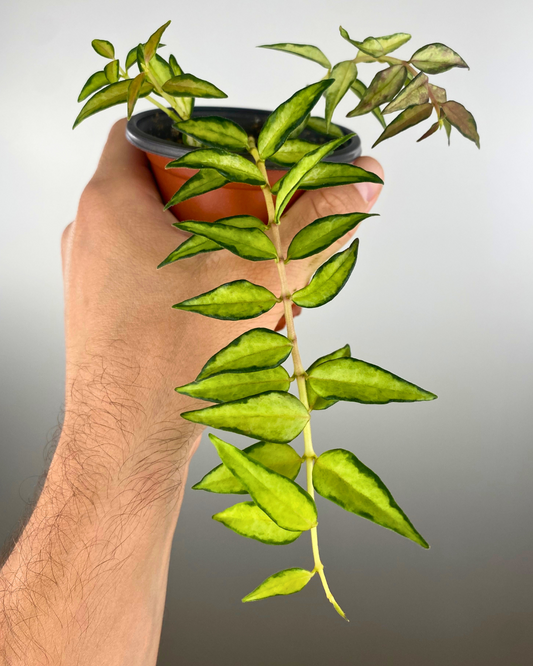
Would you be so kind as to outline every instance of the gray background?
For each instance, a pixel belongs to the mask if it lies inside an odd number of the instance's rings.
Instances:
[[[230,96],[228,104],[272,108],[300,87],[323,76],[318,65],[253,47],[258,44],[285,41],[316,43],[333,59],[351,58],[351,47],[337,35],[340,22],[357,38],[404,30],[413,33],[412,43],[399,52],[407,55],[426,42],[441,41],[460,52],[472,68],[439,76],[450,95],[475,113],[482,137],[482,152],[454,132],[451,149],[440,134],[417,146],[418,128],[370,151],[385,165],[387,184],[377,210],[382,216],[364,225],[357,271],[341,297],[319,311],[311,311],[297,321],[306,362],[349,341],[355,356],[383,366],[440,394],[435,403],[368,407],[346,404],[315,416],[317,448],[348,447],[380,475],[432,547],[429,553],[396,535],[320,500],[322,550],[333,590],[352,621],[346,625],[333,613],[315,581],[298,596],[244,605],[238,600],[270,573],[288,566],[311,565],[308,538],[278,549],[240,538],[209,519],[230,500],[187,490],[175,540],[159,664],[271,664],[525,665],[533,662],[531,434],[532,246],[531,126],[532,88],[528,83],[533,12],[524,0],[491,1],[453,0],[443,3],[409,0],[301,2],[296,0],[174,2],[25,0],[2,4],[0,132],[1,136],[0,537],[5,538],[18,521],[42,467],[46,442],[51,438],[63,400],[63,331],[59,241],[62,228],[74,218],[78,197],[94,169],[110,124],[124,112],[114,108],[70,131],[80,86],[103,63],[90,47],[92,37],[111,39],[122,54],[170,17],[174,21],[164,38],[185,68],[220,85]],[[216,463],[213,447],[204,442],[192,463],[190,481],[195,481]],[[380,128],[371,116],[344,122],[360,133],[367,152]],[[345,99],[336,117],[339,123],[355,101]],[[368,83],[373,68],[361,69]]]

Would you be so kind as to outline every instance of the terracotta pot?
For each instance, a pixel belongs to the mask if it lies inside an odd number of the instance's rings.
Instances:
[[[181,168],[165,170],[166,164],[195,149],[179,142],[179,133],[173,128],[171,119],[163,112],[157,109],[134,115],[128,123],[126,133],[128,140],[146,153],[162,197],[165,204],[183,184],[198,171]],[[171,209],[179,220],[191,219],[203,221],[213,221],[225,217],[242,214],[254,215],[266,222],[266,213],[263,195],[259,187],[240,183],[228,183],[224,187],[193,198],[176,205]],[[271,112],[259,110],[224,107],[196,107],[194,113],[195,117],[219,115],[239,123],[249,134],[257,135]],[[326,159],[327,161],[350,163],[361,154],[361,145],[359,137],[355,136]],[[288,169],[268,162],[266,163],[271,186],[284,175]],[[306,128],[299,138],[320,144],[328,141],[326,137]],[[304,192],[300,191],[292,199],[291,204]],[[351,130],[340,128],[347,134]]]

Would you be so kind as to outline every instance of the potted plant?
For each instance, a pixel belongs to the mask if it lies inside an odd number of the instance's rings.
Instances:
[[[220,87],[181,70],[174,55],[165,60],[158,52],[166,23],[144,43],[131,49],[122,68],[110,41],[93,40],[93,48],[109,62],[85,83],[79,101],[87,99],[74,126],[96,112],[119,103],[128,104],[128,139],[146,152],[166,205],[175,211],[179,220],[173,225],[192,235],[160,263],[158,269],[205,252],[228,251],[250,261],[274,261],[280,281],[278,294],[246,280],[232,281],[173,305],[178,309],[226,321],[254,319],[282,302],[287,335],[260,327],[242,334],[208,360],[197,376],[176,391],[215,404],[182,414],[189,421],[245,435],[259,441],[241,450],[210,433],[222,463],[203,477],[193,488],[214,493],[250,495],[251,501],[240,502],[212,517],[237,533],[268,544],[281,545],[295,541],[304,532],[310,532],[314,564],[312,571],[295,566],[271,575],[242,601],[296,593],[318,575],[327,597],[341,616],[346,617],[329,590],[319,552],[315,492],[353,513],[396,532],[425,548],[429,547],[378,476],[349,451],[335,448],[316,456],[312,443],[311,412],[329,408],[341,400],[369,404],[434,400],[436,395],[378,366],[352,357],[349,344],[303,367],[294,326],[294,308],[318,308],[339,294],[356,265],[359,239],[320,266],[309,283],[292,292],[287,285],[286,264],[318,254],[351,231],[370,214],[356,211],[317,219],[296,234],[286,250],[281,244],[279,230],[285,212],[301,191],[381,179],[351,163],[361,150],[356,135],[332,122],[334,110],[349,90],[360,99],[349,117],[372,112],[383,126],[375,145],[437,114],[435,120],[419,141],[444,128],[449,140],[452,127],[480,146],[475,120],[460,103],[447,100],[446,90],[429,82],[428,75],[467,65],[459,55],[443,44],[429,44],[419,49],[406,61],[389,55],[411,39],[406,32],[355,42],[342,27],[340,35],[358,50],[352,58],[333,65],[316,46],[286,43],[264,46],[313,60],[327,71],[322,79],[301,89],[271,112],[223,107],[195,107],[196,98],[226,98]],[[358,77],[358,65],[375,61],[385,65],[366,87]],[[150,100],[158,109],[132,116],[140,97]],[[303,431],[304,451],[300,454],[289,444]],[[325,97],[324,117],[311,115],[320,98]],[[304,466],[306,474],[306,490],[294,481]],[[291,375],[282,365],[290,356],[294,367]],[[383,117],[390,113],[399,113],[387,126]],[[298,396],[288,392],[294,381]],[[132,66],[139,72],[129,77]]]

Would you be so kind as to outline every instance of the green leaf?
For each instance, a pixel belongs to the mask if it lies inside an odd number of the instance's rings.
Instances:
[[[445,129],[447,135],[448,145],[450,145],[450,138],[451,134],[452,126],[448,119],[445,117],[442,118],[443,125]]]
[[[318,147],[316,144],[296,139],[288,139],[277,152],[270,156],[268,160],[283,166],[292,166],[310,152]]]
[[[102,110],[118,104],[127,102],[130,80],[125,80],[109,85],[105,88],[97,92],[86,102],[75,121],[73,127],[74,128],[88,117]],[[148,83],[144,81],[139,96],[143,97],[149,94],[152,90],[152,86]]]
[[[355,239],[348,249],[334,255],[317,270],[310,283],[305,287],[295,292],[292,297],[293,302],[302,307],[311,308],[318,307],[332,300],[341,290],[348,280],[356,263],[359,239]]]
[[[220,286],[212,290],[174,305],[176,309],[198,313],[211,318],[234,321],[238,320],[254,318],[270,310],[279,301],[268,289],[245,280],[237,280]]]
[[[315,62],[321,65],[327,69],[331,69],[331,63],[322,51],[317,46],[289,43],[278,43],[280,44],[262,45],[257,48],[263,48],[277,50],[287,52]]]
[[[257,370],[276,367],[285,361],[291,352],[293,346],[290,340],[281,334],[265,328],[257,328],[242,334],[209,359],[199,374],[197,380],[204,379],[218,373],[231,371],[238,372]]]
[[[401,113],[390,123],[382,134],[378,138],[372,147],[374,147],[383,141],[404,131],[429,118],[432,112],[433,108],[431,103],[410,106]]]
[[[464,106],[457,102],[453,101],[442,103],[442,109],[448,122],[456,128],[463,136],[472,141],[480,148],[480,138],[477,129],[476,121],[472,115]]]
[[[183,71],[178,63],[176,58],[175,56],[171,54],[169,58],[169,63],[172,73],[173,76],[178,76],[183,74]]]
[[[136,46],[135,46],[128,52],[125,63],[125,69],[127,70],[131,68],[137,61],[137,51],[138,47]]]
[[[231,182],[214,169],[209,168],[207,169],[203,168],[196,174],[189,178],[173,196],[165,206],[164,210],[189,199],[219,188]]]
[[[445,72],[454,67],[468,68],[466,62],[453,50],[441,43],[432,43],[417,50],[412,56],[410,62],[420,70],[428,74],[436,74]]]
[[[309,408],[313,410],[323,410],[328,408],[339,402],[336,400],[327,400],[319,396],[313,389],[308,382],[306,382],[307,394]],[[306,372],[308,373],[315,368],[331,360],[335,360],[339,358],[349,358],[351,355],[350,345],[345,345],[345,346],[329,354],[319,358],[310,366]]]
[[[128,92],[128,98],[127,102],[128,108],[128,119],[130,119],[133,113],[135,106],[140,94],[142,85],[146,74],[142,72],[138,75],[131,81]]]
[[[349,358],[343,358],[325,363],[315,368],[308,373],[308,381],[313,390],[323,398],[350,401],[368,404],[385,404],[391,402],[409,402],[434,400],[437,396],[379,367],[357,359]]]
[[[98,71],[89,77],[89,78],[84,85],[80,93],[77,101],[80,102],[82,101],[98,90],[105,86],[109,84],[107,77],[104,71]]]
[[[154,56],[158,47],[160,43],[161,38],[164,32],[171,22],[170,20],[169,20],[157,30],[152,34],[146,43],[144,49],[144,56],[146,62],[150,62]]]
[[[230,120],[216,116],[195,118],[177,124],[175,125],[180,131],[194,138],[211,147],[227,149],[234,151],[243,151],[248,149],[248,136],[242,127]]]
[[[267,514],[263,511],[253,502],[243,502],[228,508],[214,515],[213,519],[219,522],[241,535],[271,545],[285,545],[293,542],[301,535],[302,531],[294,531],[283,529],[270,519]]]
[[[207,81],[200,79],[192,74],[184,73],[173,77],[166,82],[163,86],[164,92],[173,96],[182,97],[211,98],[226,98],[227,94],[222,91],[213,84]]]
[[[115,53],[114,47],[108,40],[102,40],[96,39],[91,42],[91,44],[94,50],[100,55],[106,58],[110,59],[114,59]]]
[[[438,120],[416,141],[419,142],[427,138],[433,134],[440,128],[440,124]]]
[[[331,72],[330,77],[335,81],[325,92],[326,105],[325,116],[327,127],[329,127],[335,109],[357,77],[357,67],[352,60],[347,60],[336,64]]]
[[[110,83],[115,83],[119,81],[119,60],[113,60],[107,64],[104,68],[104,72],[107,78]]]
[[[313,130],[318,133],[331,137],[335,138],[339,138],[343,136],[343,132],[340,127],[334,124],[330,123],[328,128],[328,124],[324,118],[314,116],[310,116],[307,121],[307,127]]]
[[[244,602],[249,602],[275,596],[284,596],[296,593],[300,591],[304,588],[314,575],[314,573],[300,568],[291,568],[279,572],[269,577],[250,593],[241,600]]]
[[[161,87],[172,77],[172,72],[168,62],[157,53],[152,59],[143,69],[148,69],[151,74],[157,81]],[[184,100],[178,100],[178,102],[182,102]]]
[[[382,104],[390,101],[401,89],[406,79],[407,73],[407,69],[402,65],[394,65],[377,73],[373,79],[364,96],[356,108],[349,113],[347,117],[352,117],[366,114]]]
[[[235,154],[219,149],[201,149],[192,151],[173,161],[166,165],[166,168],[171,168],[184,167],[196,169],[210,168],[215,169],[223,176],[227,179],[234,182],[242,182],[254,185],[265,185],[266,181],[256,165],[241,155]]]
[[[269,391],[288,391],[290,387],[290,379],[288,373],[281,365],[275,368],[249,372],[232,372],[222,373],[184,385],[175,389],[178,393],[213,402],[222,403],[237,400]]]
[[[278,223],[283,212],[293,195],[299,187],[300,183],[303,179],[311,170],[321,160],[355,135],[349,134],[329,142],[317,148],[302,158],[283,178],[283,182],[279,188],[276,200],[275,221]]]
[[[340,32],[344,39],[345,39],[365,53],[375,58],[379,58],[397,49],[411,39],[411,35],[404,33],[397,33],[376,38],[374,37],[368,37],[362,42],[355,41],[350,38],[347,32],[344,28],[340,27]]]
[[[269,392],[230,403],[212,406],[203,409],[181,413],[182,417],[190,421],[208,426],[242,434],[255,439],[284,443],[288,443],[298,436],[309,420],[309,413],[301,402],[294,396],[285,392]]]
[[[363,220],[376,214],[358,213],[347,213],[327,216],[316,220],[302,229],[295,235],[288,248],[286,261],[293,260],[303,259],[316,254],[327,248],[355,227]]]
[[[278,151],[289,136],[303,121],[318,101],[323,93],[333,82],[332,80],[323,80],[297,91],[293,96],[283,103],[269,116],[258,137],[257,148],[261,159],[265,160]]]
[[[352,85],[350,89],[360,99],[362,99],[366,93],[367,89],[366,85],[361,81],[358,78]],[[372,110],[372,114],[375,116],[384,129],[387,126],[380,109],[376,107]]]
[[[428,78],[424,73],[420,73],[409,82],[409,83],[383,110],[383,114],[390,113],[402,110],[410,106],[423,104],[429,102],[428,83]]]
[[[193,236],[186,240],[180,245],[173,252],[169,254],[167,258],[157,266],[158,269],[181,259],[192,257],[202,253],[221,250],[223,249],[220,245],[201,236]]]
[[[304,190],[310,190],[361,182],[371,182],[384,184],[380,177],[373,173],[351,164],[320,162],[300,181],[298,188]],[[281,186],[282,182],[280,179],[271,189],[275,195]]]
[[[332,449],[320,455],[313,468],[313,485],[318,493],[348,511],[372,521],[409,539],[427,549],[429,545],[414,527],[406,515],[398,505],[389,491],[378,476],[367,467],[351,452],[341,449]]]
[[[265,231],[266,225],[259,218],[249,215],[238,215],[219,219],[215,222],[236,228],[245,229],[256,228]],[[176,226],[181,223],[178,222],[173,224]]]
[[[192,220],[174,224],[178,228],[187,232],[203,236],[217,243],[239,257],[252,261],[259,261],[275,259],[277,255],[275,247],[264,231],[257,228],[240,228],[217,221],[212,223]]]
[[[246,447],[243,451],[251,458],[259,462],[268,468],[292,480],[296,479],[302,464],[302,459],[294,449],[288,444],[259,442]],[[222,494],[247,494],[247,490],[242,484],[231,472],[223,462],[205,475],[200,482],[194,485],[192,489]]]
[[[297,483],[269,469],[234,446],[211,434],[209,438],[214,445],[222,461],[234,475],[238,478],[248,491],[255,503],[282,529],[301,532],[313,528],[317,523],[317,514],[314,500]]]

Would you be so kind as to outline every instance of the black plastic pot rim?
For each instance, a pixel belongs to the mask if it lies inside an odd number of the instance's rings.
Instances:
[[[159,109],[153,109],[136,114],[128,121],[126,129],[126,137],[130,143],[143,151],[172,159],[176,159],[196,149],[156,135],[150,132],[157,121],[159,127],[170,133],[173,122],[169,116]],[[240,124],[248,131],[253,125],[263,124],[271,113],[270,111],[232,107],[195,107],[192,117],[199,117],[215,115],[222,116]],[[361,155],[361,142],[359,136],[355,135],[342,146],[326,158],[328,162],[343,163],[351,163]],[[267,161],[266,165],[268,169],[273,170],[287,171],[292,167],[279,165]],[[310,133],[324,142],[324,136],[306,128],[307,139]],[[346,134],[353,133],[349,129],[336,125]],[[242,154],[251,160],[251,155]]]

